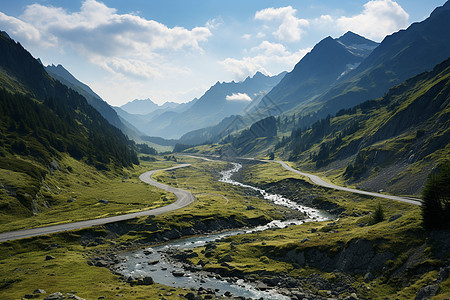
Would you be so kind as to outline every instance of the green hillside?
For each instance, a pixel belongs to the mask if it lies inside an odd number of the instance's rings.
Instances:
[[[450,59],[447,60],[435,67],[433,71],[420,74],[393,88],[383,98],[365,102],[353,108],[339,111],[334,118],[326,118],[316,123],[308,130],[295,129],[290,136],[276,146],[278,155],[296,162],[303,167],[314,170],[327,171],[334,170],[334,175],[338,175],[339,179],[370,189],[381,189],[404,194],[419,194],[427,175],[443,160],[449,157],[450,125],[449,119],[450,109]]]
[[[49,208],[57,192],[49,193],[39,204],[36,200],[45,187],[45,180],[59,170],[69,175],[77,169],[82,169],[86,172],[103,172],[103,174],[118,174],[125,167],[131,167],[139,162],[132,142],[125,137],[120,130],[110,124],[78,93],[50,77],[39,62],[32,57],[20,44],[13,41],[4,33],[0,33],[0,40],[0,108],[0,188],[2,213],[6,216],[12,215],[29,216],[37,212],[38,207]],[[53,182],[59,191],[62,182]]]
[[[450,58],[435,67],[433,71],[420,74],[391,89],[381,98],[364,102],[352,108],[340,110],[334,117],[328,116],[305,128],[302,118],[297,116],[272,118],[272,122],[256,122],[249,129],[229,135],[217,145],[209,146],[205,145],[192,148],[186,151],[209,154],[236,156],[246,155],[252,157],[257,156],[267,158],[272,151],[276,157],[294,162],[301,169],[316,172],[321,172],[339,182],[354,185],[371,190],[383,190],[394,193],[414,195],[419,194],[429,173],[450,155],[450,117],[449,96]],[[262,127],[271,134],[257,135],[258,127]],[[295,127],[288,135],[287,129]]]

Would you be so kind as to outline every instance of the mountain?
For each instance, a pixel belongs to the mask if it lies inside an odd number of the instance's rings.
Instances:
[[[269,115],[278,115],[301,103],[310,101],[325,91],[341,77],[354,68],[377,47],[377,43],[351,32],[348,32],[339,38],[335,39],[328,37],[319,42],[294,68],[291,72],[287,73],[279,83],[267,95],[263,94],[257,96],[246,109],[246,116],[233,119],[227,118],[218,124],[186,133],[180,139],[180,143],[192,145],[208,142],[217,142],[231,132],[251,126],[254,121],[263,119]]]
[[[292,71],[287,74],[262,100],[258,108],[262,109],[266,108],[274,114],[279,114],[286,111],[303,102],[310,101],[324,92],[340,78],[351,70],[355,68],[365,59],[378,44],[372,41],[351,32],[348,32],[339,38],[335,39],[328,37],[319,42],[316,46],[297,63]]]
[[[282,118],[278,122],[283,125],[280,129],[284,135],[297,128],[308,128],[315,122],[344,108],[349,108],[370,99],[375,99],[382,96],[388,89],[419,73],[430,70],[437,64],[447,58],[450,53],[450,1],[434,10],[430,17],[403,30],[386,37],[375,49],[371,49],[375,44],[364,38],[350,32],[337,39],[327,38],[323,40],[295,66],[294,70],[286,75],[282,81],[276,86],[263,98],[258,106],[258,112],[263,112],[258,116],[252,116],[255,121],[270,115],[278,115]],[[350,63],[359,59],[361,63],[352,65],[344,65],[338,57],[345,58]]]
[[[221,122],[215,125],[191,131],[185,134],[178,140],[180,144],[187,145],[197,145],[205,143],[215,143],[225,137],[229,134],[243,128],[248,127],[243,117],[239,115],[233,115],[223,119]]]
[[[118,128],[129,137],[134,139],[138,138],[140,134],[131,126],[128,126],[122,122],[117,114],[114,109],[99,96],[88,86],[77,79],[68,71],[60,64],[56,66],[54,65],[50,65],[44,68],[50,76],[55,79],[77,92],[84,97],[85,97],[89,104],[95,108],[108,122]]]
[[[381,189],[398,194],[419,194],[428,175],[439,163],[450,157],[449,147],[450,143],[450,66],[450,58],[436,66],[432,71],[420,74],[391,89],[381,98],[364,102],[352,108],[339,111],[335,117],[322,119],[307,130],[298,129],[276,147],[278,152],[294,161],[301,162],[302,166],[322,170],[342,169],[342,178],[365,189],[377,190]]]
[[[159,105],[155,103],[148,98],[143,100],[136,99],[125,104],[121,106],[120,107],[120,108],[128,113],[133,114],[137,114],[144,115],[150,113],[159,108]]]
[[[139,163],[136,154],[131,148],[133,143],[118,129],[112,125],[78,93],[52,78],[38,61],[18,43],[9,38],[7,34],[0,33],[0,109],[0,173],[2,200],[5,187],[8,191],[6,198],[16,200],[6,203],[2,202],[2,211],[20,207],[33,211],[38,193],[46,188],[42,185],[43,180],[56,169],[64,168],[64,172],[71,172],[72,166],[65,163],[77,161],[77,166],[86,165],[105,172],[112,171],[120,171],[124,168]]]
[[[184,134],[188,132],[213,125],[218,123],[223,119],[230,116],[242,113],[247,106],[255,99],[259,98],[262,93],[266,93],[282,79],[285,73],[282,73],[276,76],[267,76],[259,72],[252,77],[247,77],[243,82],[218,82],[213,86],[201,97],[192,101],[186,105],[181,104],[174,109],[158,110],[144,116],[139,116],[135,115],[131,116],[118,111],[119,115],[149,136],[158,136],[166,138],[179,138]]]
[[[401,30],[385,38],[377,48],[356,68],[341,78],[337,84],[313,101],[323,106],[322,112],[323,116],[329,113],[336,113],[339,109],[351,107],[366,100],[380,97],[390,88],[417,74],[431,69],[437,64],[450,56],[450,20],[450,3],[448,2],[441,7],[436,8],[428,18],[421,22],[414,23],[405,30]]]

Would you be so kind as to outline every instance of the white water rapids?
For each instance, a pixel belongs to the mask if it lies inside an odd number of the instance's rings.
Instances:
[[[213,290],[218,295],[224,295],[225,292],[231,292],[234,296],[238,296],[255,299],[263,299],[286,300],[291,298],[279,293],[274,289],[263,291],[257,289],[253,283],[244,281],[240,279],[235,282],[228,281],[218,276],[205,275],[205,272],[190,272],[183,270],[183,265],[174,261],[165,253],[172,248],[183,249],[188,249],[203,246],[210,242],[219,240],[233,235],[250,233],[275,228],[282,228],[293,225],[298,225],[306,222],[331,220],[332,216],[325,212],[312,208],[301,205],[280,195],[275,194],[271,194],[262,189],[245,184],[239,182],[231,179],[232,175],[241,169],[242,165],[238,163],[231,163],[233,167],[231,169],[220,172],[221,177],[218,181],[252,189],[259,192],[266,199],[271,201],[275,204],[287,207],[305,213],[306,219],[300,220],[275,220],[267,224],[253,228],[241,230],[235,230],[214,234],[184,238],[172,241],[160,246],[153,247],[125,253],[120,256],[126,260],[117,266],[117,271],[127,277],[140,278],[147,276],[151,276],[155,282],[168,286],[190,289],[189,288],[197,289],[201,288]],[[185,276],[174,276],[173,271],[178,272],[183,272]]]

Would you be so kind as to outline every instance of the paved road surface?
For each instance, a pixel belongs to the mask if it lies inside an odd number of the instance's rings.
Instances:
[[[349,188],[338,186],[327,182],[315,175],[298,171],[294,169],[282,161],[273,161],[278,163],[288,170],[295,173],[308,177],[314,184],[338,190],[340,190],[360,194],[378,197],[404,202],[415,205],[421,205],[421,201],[418,199],[404,197],[388,195],[377,193],[360,190]]]
[[[422,204],[420,199],[396,196],[360,190],[338,186],[334,184],[329,183],[317,176],[312,174],[302,172],[294,169],[282,161],[262,160],[258,160],[264,162],[274,162],[278,163],[282,166],[289,171],[308,177],[314,184],[325,187],[354,193],[371,196],[383,198],[407,203],[420,206]],[[188,156],[190,157],[202,159],[211,161],[212,160],[204,157],[194,156]],[[257,160],[253,158],[237,157],[240,159]]]
[[[151,177],[156,171],[169,170],[190,166],[190,164],[181,164],[173,167],[159,170],[154,170],[143,173],[139,177],[141,181],[175,194],[177,198],[176,202],[160,208],[117,216],[90,220],[72,223],[23,230],[1,233],[0,234],[0,242],[4,241],[13,240],[48,234],[84,228],[99,225],[132,219],[143,216],[157,215],[179,209],[188,205],[194,201],[194,197],[190,192],[176,188],[154,181]]]
[[[364,195],[383,198],[398,201],[407,203],[415,205],[422,205],[422,201],[419,199],[404,197],[387,195],[378,193],[364,191],[340,186],[327,182],[318,176],[311,174],[298,171],[293,168],[283,161],[277,160],[265,160],[246,157],[238,157],[239,159],[258,160],[264,162],[275,162],[281,165],[287,170],[307,177],[315,184],[325,187],[337,190]],[[189,155],[184,155],[191,157],[211,161],[211,159],[205,157]]]

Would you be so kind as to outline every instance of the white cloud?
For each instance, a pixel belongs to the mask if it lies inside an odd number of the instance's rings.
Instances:
[[[331,15],[327,15],[329,14],[325,15],[321,15],[320,17],[313,19],[313,22],[316,26],[317,24],[322,25],[327,25],[332,22],[334,22],[334,20]]]
[[[265,74],[274,75],[286,70],[291,70],[298,61],[312,49],[309,48],[300,50],[296,52],[290,52],[281,44],[264,41],[256,47],[253,47],[250,51],[251,56],[246,56],[241,59],[231,58],[227,58],[219,63],[225,67],[225,69],[233,74],[236,80],[242,80],[248,76],[252,76],[255,72],[259,71]],[[267,71],[272,69],[272,72]]]
[[[132,75],[142,78],[150,78],[156,76],[165,76],[167,68],[175,70],[175,66],[170,66],[161,54],[174,55],[179,50],[187,50],[202,53],[201,43],[207,41],[212,34],[208,27],[196,27],[190,30],[182,27],[176,27],[170,28],[161,23],[131,14],[118,14],[117,10],[95,0],[85,0],[78,12],[68,12],[62,8],[37,4],[27,6],[23,14],[19,18],[9,17],[0,13],[0,25],[13,33],[13,36],[44,45],[57,47],[63,49],[68,46],[92,62],[111,72]],[[206,25],[212,28],[219,25],[219,20],[213,19]]]
[[[232,93],[232,95],[228,95],[226,96],[226,100],[231,101],[252,101],[252,100],[248,94],[244,93]]]
[[[345,30],[350,30],[369,38],[380,40],[385,37],[385,36],[408,26],[409,22],[409,16],[399,4],[391,0],[372,0],[363,5],[364,8],[362,13],[351,17],[347,17],[343,16],[337,19],[336,22],[339,27]]]
[[[260,45],[251,49],[251,51],[255,52],[256,51],[262,52],[265,56],[288,56],[289,54],[284,45],[277,43],[272,43],[268,41],[263,41]]]
[[[248,40],[253,36],[250,34],[243,34],[241,37],[246,40]]]
[[[223,25],[224,22],[222,17],[216,17],[218,18],[211,19],[207,21],[206,26],[207,28],[213,30],[211,29],[216,29],[222,25]]]
[[[61,8],[49,7],[38,4],[28,6],[21,18],[34,26],[42,33],[44,38],[48,36],[56,38],[59,44],[71,44],[83,48],[89,53],[100,55],[114,55],[132,51],[136,53],[165,49],[180,49],[186,47],[199,49],[199,43],[206,40],[212,34],[207,27],[197,27],[190,30],[180,27],[169,28],[163,24],[152,20],[147,20],[139,16],[128,14],[117,14],[116,9],[108,7],[104,4],[93,0],[87,0],[83,3],[80,12],[69,13]]]
[[[138,78],[146,78],[148,79],[161,76],[160,69],[152,67],[148,64],[142,61],[133,59],[128,59],[116,58],[112,58],[107,58],[103,60],[103,67],[108,70],[112,73],[120,73],[126,75],[132,76]]]
[[[8,16],[1,12],[0,13],[0,28],[4,31],[13,36],[21,40],[32,44],[36,44],[43,43],[43,46],[51,46],[52,42],[51,40],[43,42],[40,32],[32,25],[22,21],[16,18]]]
[[[267,35],[266,34],[262,32],[258,32],[256,36],[258,38],[263,38]]]
[[[237,80],[242,80],[248,76],[252,75],[258,71],[267,74],[267,72],[261,64],[259,63],[257,58],[253,57],[245,57],[241,59],[227,58],[219,63],[224,66],[226,70],[232,73]]]
[[[295,18],[296,10],[290,6],[285,7],[277,8],[268,8],[255,12],[255,20],[270,21],[281,21],[281,23],[273,34],[277,38],[282,41],[292,42],[299,41],[303,32],[302,27],[309,26],[309,21],[305,19],[300,19],[296,17]]]

